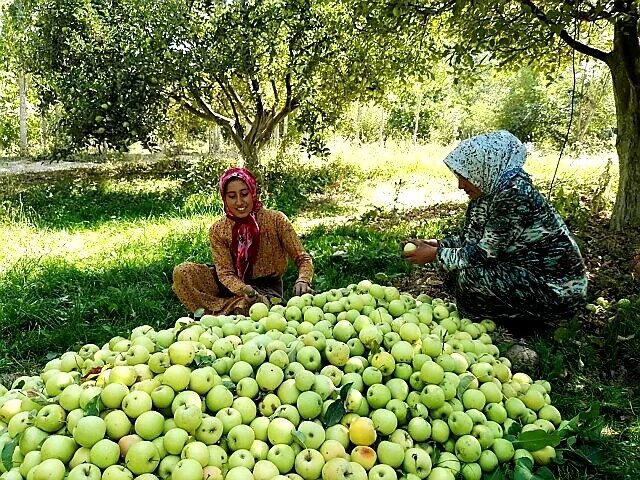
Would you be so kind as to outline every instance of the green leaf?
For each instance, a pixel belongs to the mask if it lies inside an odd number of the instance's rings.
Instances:
[[[236,384],[229,380],[225,380],[224,379],[223,384],[229,391],[234,392],[235,392],[236,388]]]
[[[288,353],[289,362],[295,362],[296,360],[297,350],[296,352],[297,347],[300,342],[300,340],[299,339],[294,342],[291,345],[290,349]]]
[[[488,474],[487,474],[482,478],[485,480],[503,480],[506,478],[504,472],[502,468],[499,468]]]
[[[297,430],[292,432],[293,439],[295,443],[299,444],[303,449],[306,449],[307,447],[305,443],[305,437],[303,433]]]
[[[4,467],[8,472],[13,466],[13,454],[15,449],[19,442],[21,435],[17,435],[16,437],[9,442],[5,444],[2,450],[1,456],[1,460]]]
[[[540,430],[533,430],[531,431],[523,432],[518,435],[517,439],[514,443],[514,448],[523,448],[529,451],[536,451],[548,446],[556,447],[560,442],[561,439],[559,434],[555,431],[550,433]]]
[[[471,374],[467,374],[463,376],[462,377],[458,385],[457,392],[457,396],[461,399],[463,394],[467,389],[469,385],[473,382],[474,378],[475,377]]]
[[[353,382],[351,382],[344,385],[340,388],[340,400],[344,402],[347,398],[349,392],[353,386]]]
[[[195,355],[195,362],[198,367],[212,366],[215,360],[215,356],[199,353]]]
[[[537,480],[537,479],[544,480],[552,480],[556,479],[552,471],[548,468],[543,466],[536,471],[535,474],[534,478]]]
[[[194,319],[200,319],[205,313],[205,312],[204,308],[198,308],[194,313]]]
[[[581,445],[581,446],[572,450],[577,454],[592,464],[597,466],[604,464],[606,460],[603,456],[601,451],[597,448],[593,446],[587,445]]]
[[[101,395],[97,394],[89,401],[85,409],[86,414],[89,416],[99,416],[101,410],[103,406],[101,399]]]
[[[346,413],[343,401],[337,400],[330,404],[323,418],[323,422],[326,427],[329,427],[338,424]]]

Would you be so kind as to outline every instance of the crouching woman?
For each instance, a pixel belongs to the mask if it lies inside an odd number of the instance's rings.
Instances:
[[[310,292],[313,273],[312,258],[306,253],[291,223],[283,213],[263,207],[258,197],[258,186],[255,178],[249,170],[242,168],[231,168],[222,175],[219,182],[219,190],[223,200],[225,216],[212,225],[209,230],[209,238],[214,264],[209,265],[186,262],[179,265],[173,270],[173,290],[179,299],[191,313],[201,308],[208,314],[247,314],[251,305],[257,301],[267,302],[273,298],[283,298],[283,276],[290,258],[297,265],[298,276],[293,289],[295,296]]]

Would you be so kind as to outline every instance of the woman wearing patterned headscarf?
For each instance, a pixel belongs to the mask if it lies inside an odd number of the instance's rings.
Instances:
[[[299,275],[293,289],[296,296],[313,291],[310,286],[313,274],[312,259],[305,251],[289,220],[283,213],[264,208],[259,199],[256,179],[249,170],[242,168],[231,168],[222,175],[219,182],[219,190],[223,200],[225,216],[210,227],[209,238],[215,264],[211,266],[202,264],[184,263],[175,268],[173,274],[173,290],[188,310],[194,312],[202,307],[206,313],[219,314],[247,314],[251,304],[257,301],[267,302],[275,297],[280,299],[283,295],[282,278],[287,267],[288,259],[293,259],[298,269]]]
[[[414,240],[418,248],[403,254],[408,261],[416,264],[435,263],[445,274],[445,284],[451,291],[462,314],[473,319],[490,318],[519,330],[526,330],[549,319],[570,317],[584,304],[587,284],[586,270],[578,247],[561,217],[536,189],[522,168],[526,158],[526,149],[518,139],[506,130],[474,137],[462,142],[443,160],[458,178],[459,185],[471,198],[461,234],[438,240]]]

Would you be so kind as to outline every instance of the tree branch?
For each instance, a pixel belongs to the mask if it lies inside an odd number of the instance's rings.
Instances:
[[[226,96],[234,115],[236,130],[237,128],[237,133],[240,137],[244,137],[243,132],[244,130],[237,111],[234,102],[234,100],[230,94],[225,87],[224,82],[220,78],[216,77],[216,80],[225,95]]]
[[[599,49],[587,45],[572,37],[561,25],[550,20],[542,9],[535,4],[534,4],[532,0],[519,0],[521,4],[526,5],[530,8],[535,17],[550,28],[555,33],[569,46],[579,52],[605,62],[607,61],[608,53]]]
[[[252,123],[252,120],[248,113],[246,107],[237,93],[233,86],[229,82],[228,89],[230,94],[235,101],[239,110],[245,118],[248,123]]]
[[[256,114],[246,137],[247,141],[254,143],[257,132],[259,131],[264,118],[264,107],[260,90],[260,86],[258,80],[253,76],[249,78],[249,88],[254,98],[255,102]]]

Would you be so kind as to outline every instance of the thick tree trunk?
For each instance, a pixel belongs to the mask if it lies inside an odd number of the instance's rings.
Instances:
[[[26,78],[24,72],[19,72],[19,93],[20,97],[19,116],[20,142],[20,156],[28,156],[27,133],[27,108],[26,85]]]
[[[607,61],[612,76],[616,109],[617,125],[617,134],[616,145],[619,161],[619,186],[610,224],[613,231],[623,231],[629,227],[640,227],[640,81],[638,67],[634,65],[640,61],[634,54],[634,49],[630,49],[625,46],[624,38],[616,38],[614,49],[609,55]],[[625,34],[616,30],[616,37]]]
[[[258,175],[259,163],[259,159],[258,150],[257,146],[246,141],[242,141],[238,146],[240,155],[243,161],[244,167],[250,170],[255,174]]]

